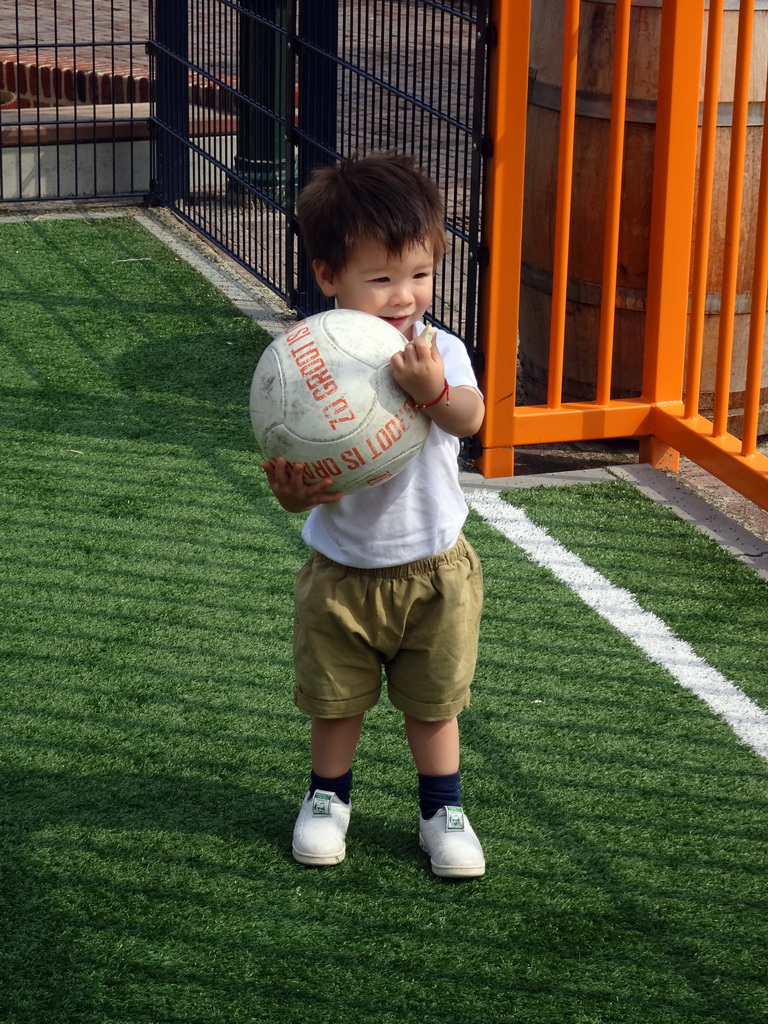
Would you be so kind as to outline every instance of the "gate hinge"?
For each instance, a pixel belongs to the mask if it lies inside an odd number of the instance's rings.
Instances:
[[[489,249],[487,245],[479,245],[474,256],[478,267],[483,268],[488,268],[490,260]]]

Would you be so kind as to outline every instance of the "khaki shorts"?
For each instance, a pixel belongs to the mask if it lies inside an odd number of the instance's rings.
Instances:
[[[300,572],[295,587],[294,656],[296,679],[294,698],[297,708],[316,718],[352,717],[371,708],[379,701],[384,667],[390,701],[405,714],[423,721],[450,720],[470,704],[469,690],[475,667],[483,598],[481,565],[473,549],[462,536],[454,547],[435,557],[400,566],[369,570],[346,567],[314,551]]]

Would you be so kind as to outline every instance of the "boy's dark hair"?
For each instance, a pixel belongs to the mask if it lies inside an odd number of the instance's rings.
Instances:
[[[370,241],[382,246],[389,256],[396,256],[412,245],[424,245],[433,249],[436,264],[446,252],[443,201],[437,185],[418,169],[412,156],[392,151],[380,151],[318,169],[298,197],[297,213],[304,244],[310,258],[325,261],[335,274],[346,267],[353,245],[360,241]]]

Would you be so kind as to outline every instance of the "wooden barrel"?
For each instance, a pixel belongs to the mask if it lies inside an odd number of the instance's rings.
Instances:
[[[607,180],[616,0],[584,0],[581,4],[563,387],[564,401],[595,399],[600,312],[604,221]],[[546,397],[554,249],[564,16],[565,0],[537,0],[532,11],[520,321],[520,372],[524,401],[541,402]],[[624,157],[617,277],[612,395],[617,398],[638,396],[641,390],[650,229],[658,69],[661,23],[661,0],[632,0]],[[768,0],[756,0],[734,339],[730,429],[740,429],[745,377],[768,46]],[[711,412],[719,317],[739,0],[725,0],[715,170],[709,253],[701,397],[702,413]],[[759,431],[768,430],[768,357],[764,360]],[[706,22],[702,54],[701,97],[703,93]]]

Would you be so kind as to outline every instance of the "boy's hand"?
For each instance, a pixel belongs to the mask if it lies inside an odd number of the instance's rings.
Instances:
[[[282,455],[273,463],[269,460],[262,461],[260,465],[265,470],[270,487],[277,500],[286,511],[297,513],[305,512],[317,505],[336,502],[343,496],[343,492],[325,493],[332,482],[331,478],[326,478],[316,483],[306,484],[303,479],[305,464],[299,462],[290,465]]]
[[[425,337],[426,332],[407,344],[405,348],[391,357],[390,363],[394,379],[413,399],[417,406],[422,406],[425,414],[443,430],[457,437],[471,436],[479,430],[484,416],[484,401],[474,386],[462,385],[446,389],[443,360],[435,345],[431,345]]]
[[[428,337],[428,330],[407,344],[404,349],[394,354],[391,358],[390,364],[395,381],[420,405],[432,402],[442,391],[444,383],[444,365],[443,360],[436,346],[432,345]]]

